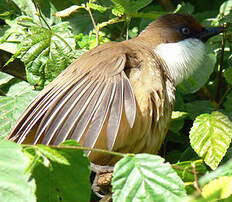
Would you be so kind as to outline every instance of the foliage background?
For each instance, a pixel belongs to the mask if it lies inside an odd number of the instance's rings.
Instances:
[[[39,146],[19,145],[3,140],[9,133],[11,128],[24,109],[42,88],[51,81],[77,57],[97,45],[109,41],[120,41],[136,37],[151,21],[164,14],[176,12],[194,15],[204,26],[227,26],[226,32],[209,40],[207,44],[208,54],[201,68],[193,74],[191,78],[177,86],[175,109],[172,116],[172,121],[164,144],[158,156],[145,154],[125,155],[123,159],[115,165],[113,182],[113,201],[202,201],[221,200],[230,201],[232,192],[232,149],[230,145],[232,134],[232,63],[231,42],[232,0],[181,1],[167,0],[154,1],[150,0],[101,0],[93,1],[70,0],[66,1],[44,0],[0,0],[0,141],[0,201],[82,201],[98,201],[97,197],[91,192],[89,179],[90,167],[83,148],[73,141],[67,141],[63,145],[51,147]]]

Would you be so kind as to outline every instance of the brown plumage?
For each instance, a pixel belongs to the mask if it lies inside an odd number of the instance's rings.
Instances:
[[[168,16],[173,18],[173,23],[170,24],[166,16],[154,22],[138,37],[134,39],[122,42],[114,42],[106,43],[93,49],[87,53],[81,56],[75,61],[40,93],[32,102],[24,112],[12,131],[8,138],[19,143],[44,144],[58,144],[68,139],[73,139],[88,147],[107,149],[125,153],[129,152],[136,153],[144,152],[151,153],[157,153],[165,137],[168,127],[174,102],[175,82],[165,62],[154,50],[156,46],[162,43],[179,41],[184,39],[182,35],[172,31],[175,35],[165,34],[162,33],[171,26],[183,25],[193,21],[192,25],[194,29],[200,32],[203,28],[191,16],[173,15]],[[88,152],[91,162],[101,165],[112,165],[119,159],[116,157],[95,152]],[[181,23],[179,21],[183,18],[189,19]]]

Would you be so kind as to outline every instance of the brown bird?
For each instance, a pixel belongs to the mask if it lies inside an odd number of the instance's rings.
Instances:
[[[170,14],[161,17],[151,23],[137,38],[121,42],[109,42],[95,48],[81,56],[66,69],[37,96],[23,113],[8,138],[18,143],[45,144],[52,144],[56,145],[68,139],[73,139],[88,147],[106,149],[126,153],[139,153],[143,152],[155,154],[159,150],[167,132],[175,99],[175,86],[188,77],[201,65],[205,56],[205,47],[204,42],[213,36],[223,32],[224,28],[203,28],[197,20],[190,16],[177,14]],[[112,165],[117,161],[118,157],[96,152],[88,152],[91,162],[100,165]]]

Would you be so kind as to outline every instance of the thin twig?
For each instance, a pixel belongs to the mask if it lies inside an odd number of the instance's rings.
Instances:
[[[94,28],[96,32],[96,46],[100,45],[99,44],[99,29],[95,22],[95,21],[90,8],[88,5],[89,4],[86,4],[86,8],[85,8],[88,12],[91,18]],[[92,0],[89,0],[89,3],[92,3]]]
[[[34,2],[34,0],[33,0],[33,4],[34,4],[36,9],[39,13],[39,16],[38,17],[42,19],[46,25],[49,30],[51,30],[50,26],[49,25],[44,18],[41,12],[41,10],[38,3]]]
[[[194,179],[194,183],[193,184],[196,189],[199,193],[201,195],[202,195],[201,190],[198,183],[197,175],[196,168],[194,163],[191,163],[191,165],[193,169]]]
[[[184,168],[179,166],[173,165],[172,166],[173,168],[179,170],[183,171],[186,169]],[[195,173],[194,170],[187,169],[187,170],[189,173],[193,173],[197,175],[200,173],[195,170]]]
[[[126,21],[125,21],[121,30],[119,38],[121,40],[123,37],[123,35],[127,26],[127,25]]]

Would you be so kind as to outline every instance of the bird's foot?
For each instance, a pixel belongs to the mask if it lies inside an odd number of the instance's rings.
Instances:
[[[92,185],[92,189],[98,197],[102,198],[103,200],[107,195],[108,200],[106,201],[109,201],[109,194],[111,197],[112,192],[111,181],[112,180],[114,167],[110,166],[104,166],[96,165],[92,163],[91,164],[91,170],[96,173],[96,175],[94,181]]]

